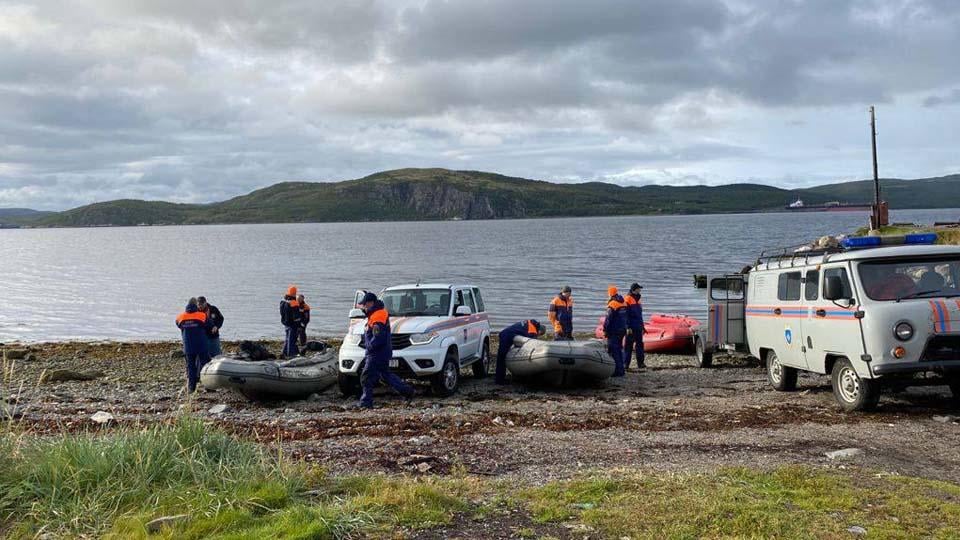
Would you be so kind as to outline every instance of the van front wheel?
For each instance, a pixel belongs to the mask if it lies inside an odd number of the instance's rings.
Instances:
[[[874,379],[865,379],[860,377],[848,359],[842,358],[835,363],[832,372],[832,386],[834,395],[843,410],[849,412],[871,410],[877,406],[880,395],[880,382]]]
[[[796,389],[798,371],[794,368],[789,367],[782,364],[774,351],[769,351],[766,356],[767,372],[768,379],[771,385],[778,391],[792,391]]]

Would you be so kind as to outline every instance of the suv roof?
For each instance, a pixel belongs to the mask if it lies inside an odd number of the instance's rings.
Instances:
[[[465,288],[474,288],[474,285],[464,284],[438,283],[421,283],[419,284],[408,284],[391,286],[384,289],[385,291],[420,288],[425,289],[442,289]]]

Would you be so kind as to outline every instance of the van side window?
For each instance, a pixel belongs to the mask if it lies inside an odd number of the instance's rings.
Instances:
[[[477,312],[476,306],[474,300],[471,290],[468,289],[464,291],[464,296],[466,300],[465,304],[471,309],[471,313],[476,314]]]
[[[846,268],[840,267],[838,268],[831,268],[825,269],[823,274],[825,282],[826,278],[835,276],[840,277],[842,283],[843,297],[851,299],[854,298],[851,285],[847,273]]]
[[[783,301],[798,301],[801,297],[801,272],[787,272],[779,275],[778,286],[778,300]]]
[[[710,294],[712,300],[743,300],[743,279],[713,278],[710,283]]]
[[[819,297],[819,270],[810,270],[806,274],[804,289],[805,299],[809,301],[816,301]]]

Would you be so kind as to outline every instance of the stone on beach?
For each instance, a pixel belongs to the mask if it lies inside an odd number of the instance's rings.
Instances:
[[[70,381],[89,381],[97,379],[104,376],[104,373],[98,370],[90,370],[78,371],[67,369],[54,369],[56,370],[47,371],[42,374],[40,378],[41,383],[63,382]]]
[[[847,459],[861,456],[863,454],[863,450],[858,448],[848,448],[829,452],[825,453],[825,456],[830,459]]]
[[[104,411],[99,411],[95,413],[89,418],[94,422],[100,424],[105,424],[115,419],[111,413]]]

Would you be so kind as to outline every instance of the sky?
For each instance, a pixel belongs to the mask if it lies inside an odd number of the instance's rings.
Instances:
[[[0,207],[62,209],[120,197],[200,203],[221,200],[284,180],[337,181],[401,167],[442,167],[485,171],[560,182],[605,181],[624,185],[757,183],[796,187],[871,177],[868,106],[877,106],[881,176],[909,178],[960,173],[957,121],[960,115],[960,3],[955,0],[535,0],[33,0],[0,2]]]

